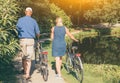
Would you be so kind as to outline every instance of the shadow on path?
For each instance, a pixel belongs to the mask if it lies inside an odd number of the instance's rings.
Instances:
[[[16,79],[17,72],[13,65],[14,64],[9,63],[11,64],[4,63],[0,63],[0,83],[17,83],[17,77]]]

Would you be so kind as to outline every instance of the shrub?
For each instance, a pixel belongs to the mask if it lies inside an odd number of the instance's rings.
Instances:
[[[11,60],[15,55],[16,51],[18,47],[18,45],[16,37],[17,34],[16,33],[15,25],[18,14],[17,13],[19,9],[17,5],[18,5],[16,2],[16,0],[0,0],[0,6],[1,4],[0,9],[0,63],[3,62],[7,62],[11,61]]]

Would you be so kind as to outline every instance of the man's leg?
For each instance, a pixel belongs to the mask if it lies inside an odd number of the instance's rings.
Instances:
[[[20,43],[22,55],[22,65],[24,72],[25,74],[26,72],[26,62],[25,57],[27,54],[27,50],[26,43],[25,39],[20,39]]]
[[[24,70],[24,74],[26,74],[26,60],[24,59],[22,59],[22,65]]]
[[[31,64],[31,60],[26,60],[26,78],[29,78],[30,76]]]
[[[29,78],[30,77],[31,65],[31,61],[32,57],[34,54],[34,40],[28,40],[29,44],[27,46],[27,51],[26,64],[26,78]]]

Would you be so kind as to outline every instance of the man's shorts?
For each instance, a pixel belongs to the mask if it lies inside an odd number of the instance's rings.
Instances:
[[[20,39],[20,43],[21,49],[22,59],[31,60],[32,59],[32,55],[33,57],[35,53],[34,50],[34,39]]]

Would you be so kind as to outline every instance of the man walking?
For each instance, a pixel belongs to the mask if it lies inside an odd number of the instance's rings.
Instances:
[[[22,17],[18,20],[17,25],[18,36],[20,40],[20,44],[22,52],[22,65],[24,70],[25,78],[28,79],[30,78],[31,61],[31,59],[34,54],[34,39],[37,35],[38,38],[40,35],[40,31],[37,23],[36,20],[31,17],[32,13],[32,8],[28,7],[27,7],[25,11],[25,15],[27,16]]]

